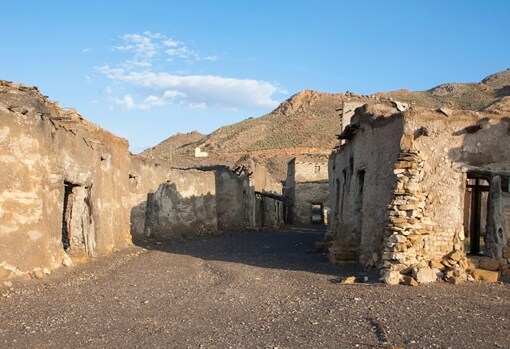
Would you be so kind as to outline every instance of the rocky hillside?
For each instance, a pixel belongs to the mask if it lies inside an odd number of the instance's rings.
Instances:
[[[285,178],[286,164],[292,157],[302,154],[328,154],[337,143],[336,135],[340,130],[340,121],[338,114],[344,101],[356,101],[367,102],[377,99],[391,99],[431,108],[446,107],[469,110],[498,109],[509,110],[510,90],[510,69],[489,76],[478,83],[446,83],[425,91],[400,90],[366,96],[357,95],[350,92],[339,94],[325,93],[307,90],[298,93],[282,103],[272,112],[258,118],[250,118],[235,124],[223,127],[208,135],[203,135],[195,131],[188,134],[176,134],[158,145],[143,152],[142,156],[151,156],[170,162],[179,167],[186,167],[199,165],[222,164],[233,166],[239,159],[248,155],[264,165],[279,179]],[[194,158],[195,147],[199,147],[210,154],[207,158]]]

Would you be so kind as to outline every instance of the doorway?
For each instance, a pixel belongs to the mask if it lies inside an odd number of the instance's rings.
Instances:
[[[472,172],[468,172],[466,182],[466,188],[464,210],[464,229],[467,233],[465,243],[466,253],[473,255],[483,254],[485,246],[485,239],[487,232],[487,216],[489,200],[490,182],[484,175]]]
[[[93,254],[95,249],[95,234],[91,198],[91,186],[82,186],[66,181],[64,184],[64,192],[62,218],[62,228],[61,239],[64,250],[68,253],[77,254]]]
[[[323,211],[323,207],[322,203],[317,203],[319,204],[312,204],[312,213],[311,220],[313,224],[324,224]]]

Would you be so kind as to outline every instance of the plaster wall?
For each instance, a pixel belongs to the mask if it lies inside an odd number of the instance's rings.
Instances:
[[[396,180],[393,171],[393,167],[400,153],[400,140],[403,130],[403,118],[397,115],[375,120],[370,118],[352,120],[360,123],[360,128],[352,139],[331,155],[329,164],[330,178],[329,184],[331,193],[331,217],[328,229],[327,239],[339,243],[350,245],[357,252],[362,262],[366,262],[370,259],[377,259],[381,252],[381,245],[384,237],[388,215],[387,206],[392,201]],[[347,260],[356,255],[349,253]],[[338,250],[340,259],[342,253]]]
[[[239,231],[250,227],[250,213],[252,209],[254,199],[254,195],[249,185],[248,179],[245,175],[239,176],[227,168],[222,169],[218,169],[214,171],[216,178],[216,197],[217,205],[218,229],[223,231],[228,230],[235,230]]]
[[[327,206],[329,202],[329,184],[327,180],[320,181],[300,182],[295,184],[295,191],[294,220],[295,224],[308,224],[312,223],[312,205],[318,205]]]
[[[325,207],[329,204],[328,166],[328,162],[317,159],[315,161],[309,160],[302,160],[296,158],[288,162],[288,169],[284,192],[287,202],[287,219],[289,224],[310,224],[312,220],[312,205],[319,204]]]
[[[273,178],[264,166],[252,160],[250,163],[251,165],[250,169],[251,169],[253,173],[250,177],[250,184],[255,191],[263,191],[272,193],[280,195],[282,192],[282,184],[278,181]]]
[[[129,175],[130,200],[131,208],[130,213],[131,235],[134,237],[140,237],[144,235],[145,219],[146,215],[147,199],[148,194],[156,192],[160,184],[170,181],[172,170],[170,166],[147,159],[137,155],[131,155]]]
[[[215,233],[218,229],[216,190],[216,182],[215,173],[211,171],[189,170],[173,170],[171,174],[171,182],[160,184],[156,192],[148,194],[145,227],[145,235],[161,238],[179,238],[184,235],[202,233]]]
[[[128,142],[113,135],[86,121],[76,112],[62,109],[42,96],[36,89],[2,82],[0,104],[0,241],[0,277],[9,277],[42,270],[50,271],[60,266],[67,256],[62,244],[62,229],[64,198],[64,186],[66,182],[81,187],[88,192],[90,209],[87,209],[87,228],[83,230],[83,243],[87,242],[87,246],[71,246],[71,251],[82,250],[89,255],[105,253],[130,243],[128,220],[126,214],[129,205],[127,193]]]
[[[509,171],[510,152],[504,140],[509,137],[507,122],[496,116],[463,111],[458,111],[447,116],[436,111],[428,110],[422,110],[418,113],[409,112],[406,116],[405,127],[405,134],[415,135],[419,129],[427,129],[427,135],[416,138],[413,142],[413,147],[419,151],[424,161],[424,174],[420,187],[425,195],[427,217],[431,219],[434,225],[430,234],[424,237],[424,252],[429,259],[440,259],[453,250],[459,250],[463,248],[464,233],[464,222],[466,183],[466,171]],[[467,128],[474,125],[482,125],[480,129],[472,133]]]

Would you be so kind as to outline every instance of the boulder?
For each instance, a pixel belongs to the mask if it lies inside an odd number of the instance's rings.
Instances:
[[[499,273],[495,271],[491,271],[477,268],[472,273],[474,280],[490,282],[497,282],[499,278]]]
[[[482,269],[492,271],[498,271],[500,267],[500,264],[498,260],[486,257],[482,258],[481,258],[479,262],[479,269]]]
[[[417,286],[419,285],[417,281],[412,277],[407,275],[404,275],[402,278],[402,284],[409,286]]]
[[[400,272],[396,271],[391,271],[387,270],[389,271],[385,271],[380,279],[380,281],[381,281],[389,285],[397,285],[401,282],[402,278],[402,276]]]
[[[459,261],[463,256],[462,252],[458,251],[455,251],[450,254],[449,258],[454,261]]]
[[[437,269],[441,271],[443,271],[445,268],[445,266],[441,263],[437,261],[433,260],[431,260],[429,264],[432,269]]]
[[[429,268],[423,267],[425,268],[417,268],[413,270],[413,276],[419,284],[427,284],[432,283],[437,281],[437,274],[435,269]]]
[[[342,284],[354,284],[356,281],[356,277],[354,276],[351,276],[344,278],[339,282]]]
[[[450,276],[445,279],[446,281],[455,285],[457,285],[462,284],[465,280],[464,278],[455,276]]]

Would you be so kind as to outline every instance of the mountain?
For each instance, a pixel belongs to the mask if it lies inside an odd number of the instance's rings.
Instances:
[[[340,122],[339,113],[344,101],[355,101],[365,103],[376,100],[397,100],[431,108],[438,108],[444,106],[457,109],[472,110],[510,111],[510,69],[488,76],[478,83],[446,83],[425,91],[400,90],[369,95],[357,95],[351,92],[333,94],[308,90],[297,93],[282,103],[272,112],[257,118],[250,118],[228,126],[222,127],[208,135],[203,135],[195,131],[187,134],[176,134],[156,146],[145,151],[140,155],[154,157],[171,162],[175,167],[188,167],[217,164],[232,166],[249,157],[266,166],[278,180],[285,179],[287,162],[295,156],[309,154],[326,157],[337,143],[336,134],[340,133]],[[208,153],[208,157],[198,158],[194,156],[196,146]]]

